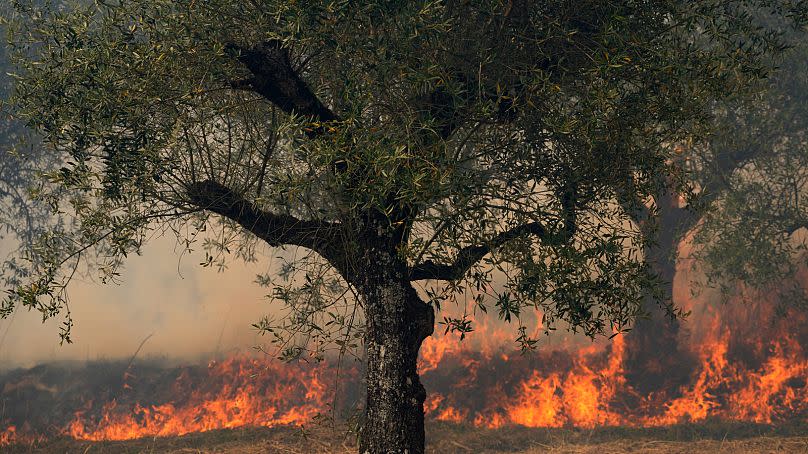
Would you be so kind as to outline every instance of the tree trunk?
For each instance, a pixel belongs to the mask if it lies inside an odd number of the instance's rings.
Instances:
[[[432,307],[422,302],[415,290],[406,279],[406,269],[392,253],[371,251],[367,256],[366,268],[362,273],[360,290],[362,294],[366,319],[366,333],[365,342],[367,353],[366,375],[367,391],[366,414],[360,434],[360,453],[365,454],[419,454],[424,452],[425,444],[423,404],[427,393],[420,381],[416,370],[418,353],[423,340],[433,333],[434,315]]]
[[[664,389],[674,388],[688,380],[693,359],[688,351],[680,345],[680,324],[678,320],[671,320],[653,296],[649,295],[644,302],[644,310],[649,314],[649,318],[637,320],[634,329],[626,338],[626,376],[641,394],[647,394]],[[660,223],[656,245],[645,250],[645,260],[661,280],[663,298],[673,300],[673,284],[676,274],[676,257],[681,229],[688,229],[695,221],[691,212],[678,207],[678,201],[673,193],[664,197],[659,206]]]
[[[626,337],[626,374],[629,381],[635,384],[635,389],[644,395],[672,386],[685,377],[679,377],[676,372],[686,372],[679,362],[683,357],[679,343],[679,322],[668,317],[653,296],[645,297],[643,309],[649,314],[649,318],[637,320],[633,329]],[[650,252],[660,260],[653,260],[650,264],[662,281],[662,291],[666,298],[671,298],[673,291],[673,279],[675,275],[675,260],[662,256],[675,251],[665,245],[660,245]]]

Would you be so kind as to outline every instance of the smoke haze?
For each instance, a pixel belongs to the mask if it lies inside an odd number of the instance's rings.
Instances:
[[[121,273],[122,285],[105,285],[76,277],[70,288],[70,308],[75,324],[72,330],[72,344],[59,345],[58,326],[64,320],[58,317],[43,323],[40,314],[19,308],[7,320],[0,320],[0,369],[15,367],[28,367],[47,361],[108,359],[131,356],[146,337],[153,333],[138,354],[140,358],[157,355],[185,359],[205,354],[229,352],[235,349],[246,350],[259,344],[263,340],[251,326],[272,309],[265,295],[269,290],[254,283],[256,274],[265,271],[272,261],[269,252],[257,262],[249,265],[233,258],[224,272],[200,266],[201,258],[199,252],[181,257],[176,253],[172,237],[155,238],[144,248],[143,255],[130,257]]]

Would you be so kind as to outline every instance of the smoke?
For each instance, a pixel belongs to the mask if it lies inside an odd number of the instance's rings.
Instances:
[[[156,357],[182,361],[191,361],[232,354],[236,351],[248,351],[267,342],[251,325],[264,316],[278,310],[278,306],[270,304],[265,296],[268,291],[255,283],[255,275],[272,270],[278,250],[264,249],[256,263],[247,264],[233,258],[224,272],[198,265],[204,259],[199,252],[182,256],[176,252],[174,239],[169,236],[156,238],[144,247],[143,256],[131,256],[122,272],[121,285],[106,285],[76,277],[70,288],[70,308],[74,321],[72,344],[59,345],[58,324],[63,321],[58,317],[43,323],[39,312],[29,312],[19,308],[10,318],[0,321],[0,368],[29,367],[46,362],[130,358],[147,336],[138,358]],[[694,311],[684,324],[687,339],[679,339],[687,344],[710,330],[704,324],[713,319],[705,311],[722,310],[716,290],[707,290],[695,299],[691,293],[693,280],[699,274],[687,259],[679,263],[674,284],[674,300],[686,310]],[[590,343],[588,339],[560,329],[550,336],[543,336],[541,328],[528,313],[529,332],[540,340],[540,349],[564,348],[573,350]],[[475,328],[484,332],[500,332],[497,342],[514,347],[515,325],[503,326],[490,314],[477,319]],[[462,315],[463,307],[444,307],[438,318]],[[494,339],[472,335],[465,342],[468,347],[480,347],[479,340],[489,344]],[[686,241],[681,247],[686,254],[692,246]],[[438,325],[435,332],[442,332],[445,327]]]
[[[248,349],[261,344],[262,339],[251,325],[272,310],[265,295],[268,291],[255,283],[255,275],[266,271],[273,261],[269,254],[250,265],[233,258],[224,272],[200,266],[201,258],[198,253],[182,256],[175,252],[173,239],[168,236],[155,239],[144,247],[143,255],[130,257],[122,273],[120,285],[105,285],[76,277],[70,287],[70,310],[75,323],[72,332],[73,344],[59,345],[58,325],[63,320],[58,317],[43,323],[40,314],[19,308],[7,320],[0,320],[0,369],[27,367],[44,362],[127,358],[134,354],[140,343],[152,333],[139,352],[138,357],[158,356],[184,360]]]
[[[58,361],[87,361],[129,358],[137,351],[137,358],[164,358],[182,362],[206,360],[218,355],[223,357],[238,351],[249,351],[257,346],[266,346],[269,339],[261,336],[252,324],[280,309],[279,305],[270,304],[266,296],[270,290],[255,283],[255,276],[274,269],[280,252],[270,248],[260,251],[258,262],[249,263],[233,258],[222,273],[214,267],[201,267],[205,254],[198,252],[182,256],[176,252],[173,236],[154,238],[145,246],[141,256],[131,256],[122,271],[120,285],[104,285],[87,278],[75,277],[69,289],[71,315],[75,324],[71,332],[72,344],[59,345],[58,326],[64,320],[59,317],[43,322],[40,313],[19,308],[10,318],[0,321],[0,370]],[[531,337],[539,337],[543,348],[576,347],[591,343],[588,339],[561,329],[549,336],[545,336],[535,314],[524,313],[523,320],[529,325]],[[515,325],[499,322],[494,314],[478,318],[475,330],[487,331],[498,328],[501,343],[517,349]],[[437,315],[457,317],[470,308],[447,306]],[[470,348],[485,338],[472,335],[465,342]],[[438,324],[435,332],[442,332],[445,327]]]

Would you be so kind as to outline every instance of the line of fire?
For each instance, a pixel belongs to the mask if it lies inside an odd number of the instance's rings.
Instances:
[[[0,453],[304,452],[380,454],[594,452],[808,452],[808,0],[0,0],[0,284]]]

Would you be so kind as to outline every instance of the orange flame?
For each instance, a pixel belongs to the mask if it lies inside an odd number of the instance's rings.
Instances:
[[[13,425],[11,425],[1,432],[0,433],[0,446],[6,445],[17,442],[16,431],[16,427]]]
[[[173,403],[145,406],[138,404],[130,411],[119,411],[117,402],[113,400],[104,405],[101,419],[93,424],[88,422],[85,411],[78,412],[65,431],[72,438],[88,440],[121,440],[152,436],[170,436],[219,429],[247,426],[274,426],[306,423],[326,409],[328,385],[321,379],[325,368],[300,369],[244,357],[235,357],[220,363],[212,363],[208,371],[208,381],[219,382],[219,387],[212,392],[206,389],[185,390],[182,404]],[[182,375],[177,381],[182,382]]]
[[[423,342],[419,370],[430,393],[424,407],[428,419],[468,423],[480,427],[497,428],[509,425],[536,427],[659,426],[714,418],[762,423],[770,423],[808,416],[808,358],[802,346],[805,342],[805,317],[798,314],[762,329],[759,321],[769,316],[764,301],[758,309],[741,306],[723,306],[720,311],[702,307],[694,334],[682,335],[696,362],[687,382],[649,395],[640,395],[626,377],[627,337],[618,334],[611,342],[565,349],[541,349],[534,355],[521,355],[513,351],[509,327],[481,323],[468,341],[459,342],[457,336],[437,334]],[[170,387],[170,399],[149,404],[124,404],[126,394],[94,407],[91,401],[65,426],[64,433],[79,440],[119,440],[157,436],[171,436],[222,428],[305,424],[330,408],[335,367],[324,363],[313,366],[298,366],[238,356],[210,364],[200,379],[184,368]],[[10,425],[0,432],[0,445],[36,440],[23,429]],[[135,393],[141,386],[139,378],[126,371],[122,392]],[[345,382],[358,382],[359,370],[350,368],[342,375]],[[750,332],[756,326],[760,333]]]
[[[33,444],[44,440],[44,437],[23,433],[24,431],[20,430],[14,425],[9,425],[4,429],[0,429],[0,446],[3,446],[13,444]]]
[[[759,367],[749,367],[739,358],[730,359],[733,340],[731,327],[721,325],[724,318],[731,324],[732,317],[719,317],[717,313],[707,310],[703,324],[706,332],[693,348],[697,350],[698,366],[693,372],[689,384],[673,390],[666,390],[664,395],[638,396],[626,379],[623,368],[625,340],[622,335],[616,336],[610,347],[586,347],[571,353],[571,365],[554,364],[548,369],[527,367],[516,357],[500,357],[495,352],[481,355],[463,347],[430,345],[424,356],[425,371],[440,371],[442,367],[454,363],[468,368],[466,377],[453,387],[456,395],[438,393],[426,408],[427,415],[437,420],[462,421],[490,428],[511,424],[533,427],[590,427],[609,425],[638,426],[655,426],[698,421],[714,418],[762,423],[771,423],[808,412],[808,360],[796,339],[786,336],[770,341],[766,359]],[[477,390],[470,392],[468,386],[478,380],[480,364],[496,362],[499,358],[509,367],[505,370],[498,369],[500,382],[508,382],[510,376],[518,376],[508,392],[499,383],[484,391],[483,404],[471,410],[462,406],[464,395],[478,395]],[[620,396],[629,396],[639,400],[631,410],[618,402]],[[765,340],[756,339],[750,349],[757,351],[764,350]],[[437,337],[430,343],[453,342],[457,340]]]

